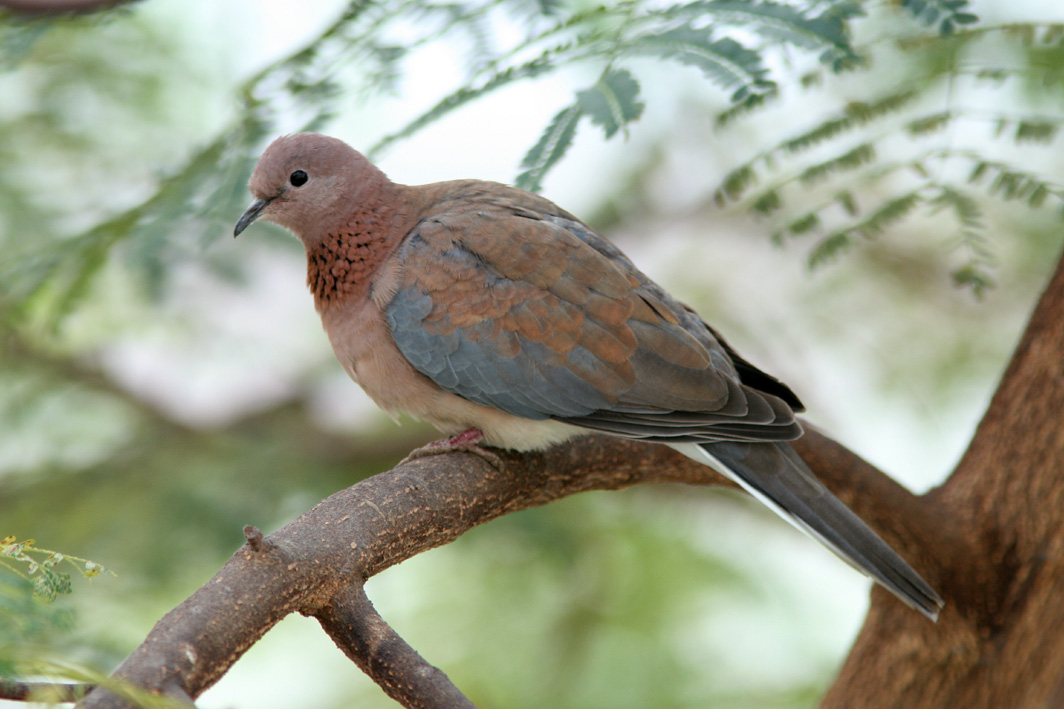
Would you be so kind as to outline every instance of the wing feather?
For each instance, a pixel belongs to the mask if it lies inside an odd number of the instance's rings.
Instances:
[[[477,183],[461,183],[450,201],[446,199],[411,231],[399,249],[400,275],[395,294],[385,307],[385,316],[401,352],[415,368],[443,388],[475,402],[529,419],[554,419],[622,436],[671,442],[789,440],[802,434],[791,407],[801,405],[788,388],[743,360],[696,315],[639,272],[623,254],[578,221],[534,195],[479,188]]]

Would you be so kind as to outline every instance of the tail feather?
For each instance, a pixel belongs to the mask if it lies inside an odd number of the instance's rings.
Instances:
[[[823,543],[845,561],[878,582],[900,599],[932,620],[936,620],[944,601],[903,559],[816,478],[793,449],[787,443],[747,443],[720,442],[669,444],[690,458],[709,465],[734,481],[785,519]]]

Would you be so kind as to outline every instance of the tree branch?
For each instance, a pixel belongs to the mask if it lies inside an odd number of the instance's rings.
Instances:
[[[71,683],[29,682],[14,681],[0,678],[0,700],[27,701],[44,701],[61,703],[76,702],[94,686],[89,684]]]
[[[388,695],[404,706],[420,709],[473,709],[474,705],[454,686],[443,672],[428,663],[393,630],[376,611],[366,595],[362,584],[352,583],[334,597],[332,603],[319,611],[316,615],[323,628],[343,651],[368,675],[376,680]]]
[[[543,504],[581,491],[621,489],[644,483],[724,484],[723,477],[665,447],[600,436],[588,436],[541,453],[521,454],[499,451],[504,467],[499,471],[478,455],[458,453],[414,459],[335,494],[283,528],[264,538],[252,527],[245,530],[247,541],[214,578],[156,624],[144,643],[116,670],[115,677],[158,693],[185,699],[196,697],[221,677],[274,623],[293,611],[316,617],[341,648],[388,693],[407,707],[469,707],[469,703],[440,671],[427,664],[381,620],[362,591],[363,580],[418,553],[451,542],[466,530],[502,515]],[[874,519],[892,519],[891,505],[901,502],[903,510],[918,510],[907,493],[874,468],[819,434],[811,433],[802,450],[813,462],[839,465],[837,470],[821,470],[826,483],[842,496],[857,501],[860,490],[891,490],[890,498],[862,500],[859,509]],[[883,529],[886,540],[907,556],[921,556],[905,546],[917,538],[895,533],[906,526],[903,519]],[[127,707],[127,702],[99,688],[82,700],[82,707]]]

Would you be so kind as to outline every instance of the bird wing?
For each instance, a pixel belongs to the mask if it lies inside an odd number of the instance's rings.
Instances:
[[[461,183],[408,233],[396,254],[400,267],[397,291],[385,307],[385,315],[400,352],[418,370],[442,388],[477,403],[533,420],[551,418],[625,437],[676,442],[715,440],[790,440],[802,433],[791,408],[801,406],[788,388],[737,357],[692,311],[672,299],[608,242],[546,200],[491,183]],[[762,392],[743,382],[746,377],[762,384]]]

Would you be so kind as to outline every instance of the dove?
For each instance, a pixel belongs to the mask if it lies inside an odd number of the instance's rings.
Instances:
[[[278,137],[263,153],[248,183],[255,200],[234,226],[237,236],[258,218],[282,226],[301,240],[307,255],[307,282],[333,350],[344,369],[382,409],[430,422],[456,445],[478,444],[520,451],[540,449],[595,432],[667,445],[719,472],[933,621],[945,603],[930,585],[817,479],[789,444],[804,432],[796,416],[804,407],[789,387],[744,359],[705,321],[641,272],[622,252],[571,214],[541,196],[496,182],[461,180],[414,186],[395,183],[360,153],[339,139],[312,132]]]

